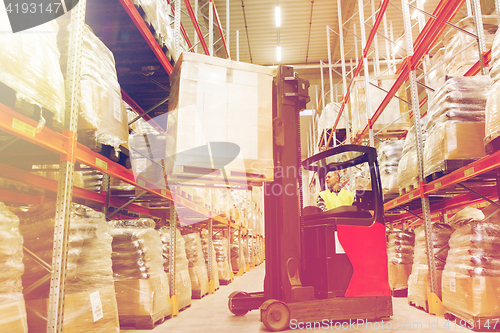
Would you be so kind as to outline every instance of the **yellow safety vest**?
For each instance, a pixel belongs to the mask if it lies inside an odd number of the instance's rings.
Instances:
[[[331,209],[336,208],[340,206],[349,206],[353,204],[354,200],[354,193],[351,192],[342,188],[339,193],[332,192],[328,189],[320,192],[319,194],[324,201],[327,209]]]

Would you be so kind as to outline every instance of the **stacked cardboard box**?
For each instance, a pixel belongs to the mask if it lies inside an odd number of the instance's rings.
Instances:
[[[175,265],[174,269],[175,273],[175,291],[170,292],[173,295],[178,295],[178,309],[185,309],[191,305],[191,298],[192,290],[189,272],[188,261],[186,257],[185,245],[185,241],[178,229],[176,229],[175,242],[175,252],[174,261]],[[161,237],[163,253],[163,266],[165,272],[170,273],[170,250],[171,238],[170,227],[162,227],[159,231]]]
[[[249,174],[255,174],[261,180],[272,180],[274,171],[272,147],[272,69],[260,66],[186,52],[178,60],[171,76],[171,87],[167,128],[167,141],[173,140],[174,147],[166,149],[169,161],[165,163],[169,170],[170,177],[186,176],[195,177],[197,181],[205,178],[225,184],[228,177],[246,180]],[[225,169],[225,175],[220,169]]]
[[[23,288],[21,280],[21,276],[24,272],[23,257],[23,238],[19,230],[19,218],[8,209],[3,202],[0,202],[0,303],[0,331],[5,332],[16,332],[23,333],[28,332],[26,309],[23,294]]]
[[[425,228],[423,225],[415,228],[415,242],[414,255],[412,269],[408,282],[408,299],[409,303],[418,307],[427,310],[428,306],[427,292],[430,291],[429,281],[428,260],[426,247]],[[434,250],[434,255],[436,266],[436,279],[438,282],[438,289],[436,293],[438,297],[441,297],[441,278],[449,249],[448,242],[453,230],[448,224],[432,223],[432,233],[430,236]]]
[[[388,258],[389,280],[389,284],[392,290],[404,290],[408,288],[408,279],[411,273],[413,261],[413,255],[415,238],[415,234],[411,231],[394,231],[389,234],[388,241]]]
[[[183,236],[186,244],[186,254],[189,264],[189,275],[191,280],[192,292],[192,298],[197,299],[201,298],[207,294],[209,290],[207,269],[203,255],[200,234],[191,232]]]
[[[112,249],[113,269],[120,322],[121,326],[134,326],[138,328],[143,325],[150,328],[158,321],[171,314],[170,297],[168,277],[163,269],[161,240],[159,234],[154,228],[155,222],[146,218],[137,220],[117,220],[112,222],[111,234],[113,238]]]
[[[112,239],[109,234],[110,228],[103,214],[82,205],[72,204],[71,208],[65,292],[65,306],[63,330],[70,332],[119,332],[118,315],[111,259],[111,245]],[[51,265],[52,258],[56,205],[54,201],[43,205],[32,208],[27,211],[18,213],[21,222],[20,227],[26,247],[47,263]],[[48,280],[36,288],[25,294],[29,332],[45,332],[47,315],[49,288]],[[48,274],[35,260],[28,256],[24,256],[25,273],[22,278],[24,287],[28,288]]]

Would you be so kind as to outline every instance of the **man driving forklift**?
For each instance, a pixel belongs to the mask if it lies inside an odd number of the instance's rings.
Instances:
[[[320,192],[317,201],[317,206],[324,211],[342,206],[350,206],[354,203],[355,194],[341,187],[340,180],[340,175],[339,171],[331,171],[326,174],[325,181],[327,189]]]

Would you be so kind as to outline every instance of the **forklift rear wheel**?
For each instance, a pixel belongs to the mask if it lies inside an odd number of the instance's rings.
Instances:
[[[262,311],[261,315],[261,319],[264,324],[268,330],[275,332],[285,330],[289,326],[290,316],[290,312],[287,306],[283,302],[279,301],[275,301],[270,304]]]
[[[232,299],[235,298],[246,296],[248,296],[248,293],[244,292],[233,292],[229,297],[228,303],[228,307],[231,312],[232,313],[237,316],[242,316],[249,312],[249,310],[241,309],[233,309],[232,304]]]

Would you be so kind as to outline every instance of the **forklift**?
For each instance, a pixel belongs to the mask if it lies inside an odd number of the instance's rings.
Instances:
[[[308,90],[309,82],[298,77],[290,66],[279,66],[277,75],[273,82],[273,132],[274,182],[264,183],[265,231],[266,239],[264,292],[234,292],[229,296],[228,307],[234,315],[243,315],[252,310],[260,309],[260,319],[269,331],[279,331],[290,328],[312,327],[319,323],[323,329],[335,322],[348,320],[349,324],[388,318],[393,315],[391,294],[388,282],[388,273],[382,190],[375,148],[357,145],[342,145],[319,153],[301,162],[299,114],[309,100]],[[371,184],[371,190],[356,191],[355,201],[352,206],[343,206],[325,211],[313,206],[303,207],[301,166],[307,170],[317,172],[321,188],[325,190],[325,176],[330,171],[349,172],[362,166],[368,166]]]

